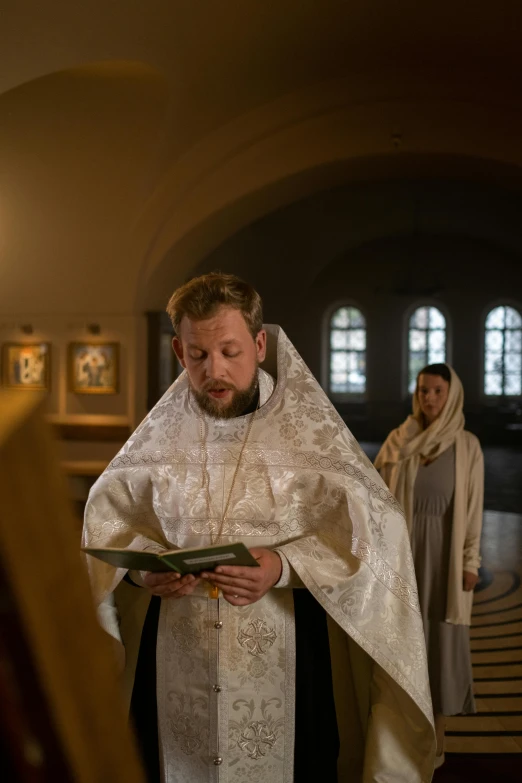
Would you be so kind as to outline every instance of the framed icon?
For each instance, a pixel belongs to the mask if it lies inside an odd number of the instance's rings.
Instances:
[[[70,390],[78,394],[117,394],[119,389],[119,343],[106,343],[76,342],[69,345],[69,368]]]
[[[51,347],[49,343],[26,344],[8,343],[3,345],[2,360],[2,374],[4,386],[11,389],[46,391],[50,386],[50,363]]]

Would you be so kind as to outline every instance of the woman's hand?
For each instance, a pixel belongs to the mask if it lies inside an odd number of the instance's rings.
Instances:
[[[463,590],[467,592],[473,591],[479,580],[478,575],[472,573],[464,570],[463,575]]]

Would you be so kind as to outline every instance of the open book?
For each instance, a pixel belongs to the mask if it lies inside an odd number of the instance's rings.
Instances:
[[[111,548],[98,548],[86,547],[81,550],[86,553],[119,568],[142,571],[157,572],[166,572],[173,570],[183,575],[186,574],[212,570],[219,565],[249,566],[258,567],[259,564],[243,543],[235,543],[201,548],[166,550],[160,553],[153,551],[136,551],[127,549]]]

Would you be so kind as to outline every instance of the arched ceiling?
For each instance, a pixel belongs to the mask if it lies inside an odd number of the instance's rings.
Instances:
[[[355,182],[317,193],[270,214],[234,234],[205,259],[197,271],[201,273],[226,267],[238,275],[253,277],[260,291],[281,306],[290,291],[297,298],[313,297],[325,276],[329,276],[333,268],[340,269],[338,283],[347,290],[361,278],[379,277],[389,255],[382,256],[378,247],[401,246],[401,264],[417,255],[428,255],[429,248],[469,245],[488,249],[490,256],[518,263],[522,253],[522,192],[495,186],[495,180],[467,182],[458,177],[449,178],[435,177],[425,169],[425,177],[395,180],[390,177],[370,182]],[[483,283],[483,276],[492,274],[492,267],[485,268],[469,253],[470,267],[465,273],[471,275],[465,287],[470,289]],[[365,258],[375,270],[351,267],[354,258]],[[443,280],[451,279],[451,253],[446,253]],[[462,172],[458,160],[453,160],[453,172]],[[516,285],[521,273],[505,282]],[[422,161],[415,161],[415,171],[422,167]],[[437,278],[437,269],[427,270]],[[503,172],[496,170],[498,180]]]
[[[520,44],[521,18],[518,0],[466,4],[442,0],[419,3],[414,0],[373,0],[370,6],[365,0],[281,0],[275,4],[260,0],[150,0],[146,2],[123,0],[87,0],[79,4],[64,0],[23,0],[3,4],[0,31],[0,93],[50,73],[101,60],[139,60],[163,71],[171,80],[174,97],[181,110],[190,102],[190,122],[184,121],[187,134],[195,132],[195,123],[210,120],[211,111],[230,117],[306,84],[355,73],[411,65],[461,71],[487,70],[493,79],[494,72],[515,85],[521,61]]]
[[[80,67],[41,78],[9,92],[0,99],[0,313],[42,312],[93,312],[99,303],[102,312],[112,312],[111,301],[119,301],[117,292],[126,288],[122,278],[128,258],[129,218],[141,208],[148,183],[150,150],[157,143],[158,129],[164,113],[165,91],[161,75],[140,63],[120,62]],[[131,284],[128,297],[134,292]]]
[[[520,77],[522,70],[522,15],[518,0],[465,4],[447,0],[395,0],[280,0],[276,4],[260,0],[88,0],[84,2],[20,0],[2,8],[0,22],[0,160],[3,176],[0,189],[0,310],[31,308],[50,273],[63,282],[66,301],[86,310],[115,308],[125,312],[143,309],[162,263],[173,267],[172,280],[182,278],[234,231],[278,206],[354,176],[365,179],[377,161],[395,157],[395,170],[414,156],[438,156],[450,165],[453,156],[478,161],[477,170],[489,161],[512,171],[522,166]],[[47,306],[61,306],[50,292]],[[148,302],[159,294],[151,290]]]

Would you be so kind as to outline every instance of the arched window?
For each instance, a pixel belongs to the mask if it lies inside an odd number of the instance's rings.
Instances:
[[[485,359],[484,390],[486,395],[522,395],[522,318],[520,313],[512,307],[506,306],[499,306],[491,310],[486,318],[485,331]]]
[[[446,320],[444,316],[437,308],[430,306],[423,306],[416,309],[409,320],[409,339],[408,388],[410,393],[414,393],[418,372],[428,364],[444,363],[446,359]]]
[[[330,340],[329,385],[332,394],[350,394],[359,395],[364,393],[366,389],[366,325],[364,316],[356,307],[344,306],[335,311],[331,317],[329,334]]]

